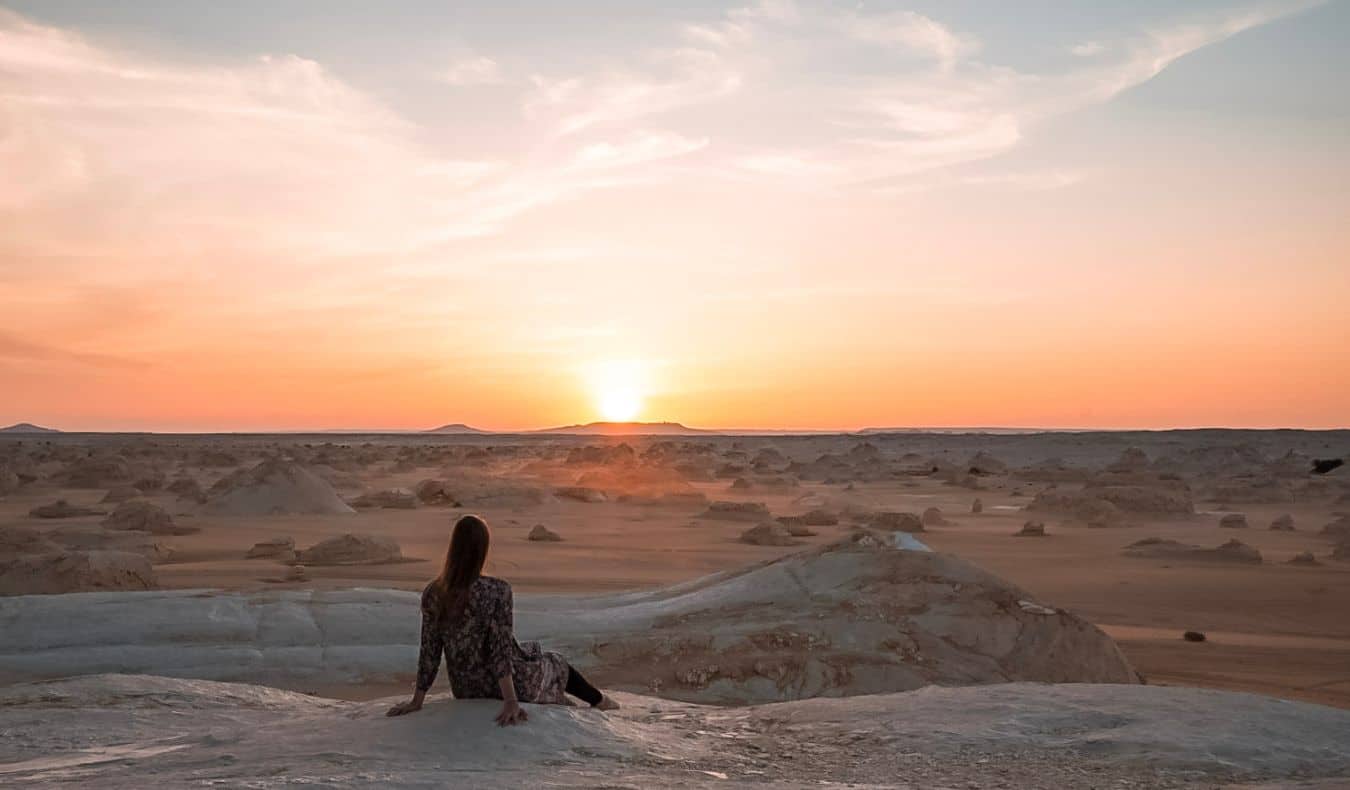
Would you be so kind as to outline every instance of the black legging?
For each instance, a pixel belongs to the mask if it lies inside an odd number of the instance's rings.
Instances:
[[[594,707],[602,702],[603,694],[594,687],[576,670],[569,666],[568,675],[565,691]]]

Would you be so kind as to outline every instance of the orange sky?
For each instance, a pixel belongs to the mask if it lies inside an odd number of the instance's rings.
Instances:
[[[703,427],[846,429],[876,426],[1172,427],[1176,426],[1343,427],[1350,423],[1350,102],[1310,70],[1343,9],[1299,1],[1251,8],[1211,3],[1183,18],[1149,4],[1062,41],[998,18],[936,18],[780,2],[629,21],[644,33],[535,56],[525,29],[437,50],[362,48],[356,19],[278,44],[259,30],[198,41],[168,20],[43,18],[41,4],[0,16],[0,424],[26,420],[69,430],[236,430],[428,427],[454,421],[491,429],[523,429],[631,416]]]

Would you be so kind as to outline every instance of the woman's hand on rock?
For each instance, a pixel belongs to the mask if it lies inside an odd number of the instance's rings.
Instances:
[[[495,720],[499,726],[510,726],[525,723],[528,719],[528,714],[519,704],[517,700],[504,700],[502,708]]]

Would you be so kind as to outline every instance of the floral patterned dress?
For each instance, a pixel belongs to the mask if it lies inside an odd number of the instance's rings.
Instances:
[[[451,687],[456,699],[501,698],[498,678],[510,673],[513,678],[518,699],[523,702],[561,704],[568,675],[568,663],[559,653],[543,650],[537,642],[517,643],[513,633],[513,598],[510,584],[500,579],[482,576],[472,584],[464,613],[457,623],[452,624],[444,617],[442,595],[434,582],[425,588],[422,598],[421,644],[418,665],[417,690],[427,691],[435,681],[443,654]]]

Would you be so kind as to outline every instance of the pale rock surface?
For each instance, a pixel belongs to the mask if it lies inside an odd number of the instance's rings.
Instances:
[[[434,693],[421,712],[391,720],[383,715],[396,698],[351,703],[257,686],[122,675],[98,675],[0,688],[0,730],[15,735],[0,740],[0,783],[96,788],[193,786],[470,787],[498,790],[534,787],[720,788],[897,787],[1012,787],[1034,790],[1080,787],[1159,788],[1265,783],[1271,786],[1331,788],[1350,778],[1350,712],[1239,693],[1146,686],[1008,684],[971,688],[940,688],[844,699],[820,699],[728,709],[618,693],[623,710],[607,714],[581,707],[527,705],[529,723],[509,729],[491,725],[498,703],[488,700],[455,701]]]
[[[877,693],[940,685],[984,684],[1019,680],[1132,683],[1138,678],[1112,640],[1094,626],[1069,613],[1038,603],[1034,597],[952,555],[895,549],[879,536],[862,532],[851,539],[751,567],[653,591],[585,597],[517,596],[516,629],[521,640],[539,640],[609,687],[648,691],[691,701],[738,703]],[[206,595],[185,591],[86,596],[31,596],[0,601],[0,619],[10,637],[0,644],[0,677],[36,678],[115,671],[282,684],[404,681],[415,664],[420,622],[418,593],[389,590],[275,591]],[[83,624],[78,630],[65,625],[74,618]]]

